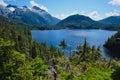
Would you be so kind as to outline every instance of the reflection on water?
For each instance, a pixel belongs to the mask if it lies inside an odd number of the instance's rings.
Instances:
[[[75,50],[78,45],[82,45],[84,41],[85,37],[90,46],[95,45],[97,48],[99,45],[102,52],[102,56],[103,55],[107,57],[108,55],[106,51],[103,47],[103,45],[108,38],[109,37],[111,37],[114,33],[115,35],[116,31],[100,30],[93,29],[91,30],[43,30],[45,31],[38,30],[34,30],[30,31],[32,32],[32,37],[33,39],[38,41],[39,42],[46,42],[50,47],[50,45],[54,45],[55,47],[59,48],[59,44],[63,39],[66,40],[66,41],[68,45],[66,48],[66,50]],[[65,56],[67,56],[70,54],[66,53]]]

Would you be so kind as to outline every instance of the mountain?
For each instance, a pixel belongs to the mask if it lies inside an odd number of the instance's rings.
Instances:
[[[4,24],[10,26],[14,26],[18,27],[22,29],[24,28],[27,29],[25,28],[30,29],[32,29],[32,25],[31,27],[30,25],[19,22],[15,21],[0,15],[0,26],[2,23],[3,28],[4,26],[3,27]]]
[[[104,24],[103,29],[112,30],[119,30],[120,28],[120,16],[111,16],[109,17],[99,21],[100,23]]]
[[[100,22],[95,21],[90,18],[86,16],[75,14],[77,15],[74,15],[70,16],[59,22],[56,26],[64,28],[68,28],[72,29],[70,28],[75,29],[84,29],[97,28],[101,28],[99,26],[103,24],[98,23]]]
[[[60,20],[52,16],[47,12],[44,10],[43,10],[36,6],[33,6],[32,9],[33,12],[37,13],[41,16],[46,20],[47,20],[50,25],[54,25],[58,23]]]
[[[7,5],[6,7],[4,6],[0,6],[0,15],[2,15],[8,18],[19,21],[24,22],[24,23],[36,26],[51,26],[57,24],[60,20],[52,16],[47,12],[43,10],[36,6],[34,6],[31,8],[29,8],[26,6],[19,7],[15,5]]]
[[[13,27],[18,27],[20,29],[35,30],[37,29],[38,30],[49,30],[54,28],[48,26],[44,27],[46,26],[34,26],[27,24],[17,21],[7,18],[1,15],[0,16],[0,26],[2,26],[3,27],[7,25]]]
[[[7,15],[8,18],[19,21],[23,22],[27,24],[39,26],[41,25],[44,26],[50,25],[49,24],[43,17],[38,14],[33,12],[29,9],[25,7],[21,7],[23,8],[17,8],[11,13]]]
[[[113,37],[108,38],[108,39],[103,46],[109,51],[111,51],[108,53],[114,57],[119,57],[120,59],[120,31],[117,31],[119,32],[115,32],[117,33],[112,36]],[[110,52],[111,52],[111,53],[110,54]]]
[[[6,9],[7,8],[12,11],[13,11],[17,8],[19,8],[15,5],[12,5],[11,4],[7,5]]]
[[[7,8],[3,6],[0,5],[0,15],[6,16],[10,13],[12,12]]]
[[[100,22],[106,24],[120,24],[120,16],[111,16],[109,17],[99,21]]]

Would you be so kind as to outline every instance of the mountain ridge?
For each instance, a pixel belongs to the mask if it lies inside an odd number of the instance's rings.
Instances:
[[[96,28],[100,28],[95,26],[103,25],[97,21],[95,21],[88,17],[83,15],[75,14],[77,15],[72,15],[60,21],[56,26],[67,28],[71,28],[73,25],[74,27],[72,28],[82,29]]]
[[[120,24],[120,16],[111,16],[109,17],[108,17],[99,21],[100,22],[106,24]]]
[[[36,26],[51,26],[57,24],[60,20],[50,15],[49,13],[44,10],[43,10],[36,6],[31,7],[33,8],[28,8],[27,6],[17,7],[19,6],[9,4],[9,6],[8,4],[5,8],[5,6],[1,6],[0,9],[0,15],[2,15],[8,18],[15,20],[20,21],[24,23]]]
[[[4,16],[10,19],[25,23],[33,26],[53,26],[53,28],[57,29],[61,28],[74,29],[106,29],[115,30],[120,29],[120,16],[111,16],[101,20],[97,21],[94,20],[87,16],[77,14],[69,16],[66,18],[62,20],[58,19],[55,17],[49,14],[49,13],[42,9],[36,6],[31,6],[33,7],[29,8],[26,6],[19,7],[19,6],[8,4],[10,5],[4,6],[0,6],[0,15]]]

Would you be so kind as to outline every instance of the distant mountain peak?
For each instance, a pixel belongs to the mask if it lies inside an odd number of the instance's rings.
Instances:
[[[12,5],[10,4],[5,7],[7,8],[11,8],[9,7],[17,8],[17,6],[16,5]]]
[[[16,8],[19,8],[15,5],[12,5],[10,4],[5,7],[7,8],[11,11],[13,12]]]
[[[87,21],[92,21],[92,19],[88,17],[83,15],[75,14],[76,15],[72,15],[64,19],[63,22],[65,20],[66,21],[67,20],[74,21],[77,22],[75,21],[80,22],[84,20]]]
[[[27,6],[23,6],[23,8],[29,8]]]
[[[48,13],[46,11],[36,6],[34,6],[32,7],[32,11],[42,14],[40,13]]]
[[[72,15],[66,18],[59,22],[56,26],[67,28],[74,28],[78,29],[77,28],[82,29],[86,29],[89,28],[87,29],[92,28],[98,28],[96,26],[100,25],[99,24],[99,22],[95,21],[88,17],[83,15],[75,14],[76,15]]]
[[[12,12],[11,11],[11,10],[5,7],[6,6],[1,6],[0,4],[0,15],[6,16],[7,15]]]
[[[41,10],[39,7],[35,6],[31,7],[36,10]]]
[[[29,8],[26,6],[22,6],[12,5],[10,4],[6,6],[1,6],[0,4],[0,15],[2,15],[11,19],[20,21],[31,25],[35,25],[39,26],[43,25],[48,26],[54,25],[60,21],[60,20],[50,15],[49,13],[42,9],[36,6],[31,7],[33,8]]]
[[[120,16],[112,16],[108,17],[104,19],[99,21],[100,22],[106,24],[120,24]]]

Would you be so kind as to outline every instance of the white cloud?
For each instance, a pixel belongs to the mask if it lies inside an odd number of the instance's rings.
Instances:
[[[79,14],[78,11],[74,11],[74,12],[68,14],[64,14],[52,15],[60,19],[63,19],[69,16],[77,14],[84,15],[89,17],[95,20],[100,20],[101,18],[98,12],[97,11],[93,11],[89,13],[84,12],[86,11],[81,11]]]
[[[75,11],[74,12],[67,14],[62,14],[52,15],[62,20],[63,19],[67,18],[68,16],[77,14],[79,12]]]
[[[96,20],[100,20],[101,18],[98,12],[96,11],[92,11],[92,12],[86,15],[87,16],[88,16],[93,19]]]
[[[87,16],[93,19],[94,20],[100,20],[101,18],[100,14],[96,11],[93,11],[89,13],[87,13],[84,11],[83,11],[79,14]]]
[[[107,16],[105,17],[116,16],[120,16],[120,12],[117,10],[113,10],[115,11],[112,11],[108,13],[104,14]]]
[[[120,0],[112,0],[107,3],[114,5],[119,5],[120,7]]]
[[[0,5],[4,6],[8,6],[7,5],[3,0],[0,0]]]
[[[30,0],[30,4],[33,6],[36,6],[48,12],[48,8],[35,2],[34,0]]]

